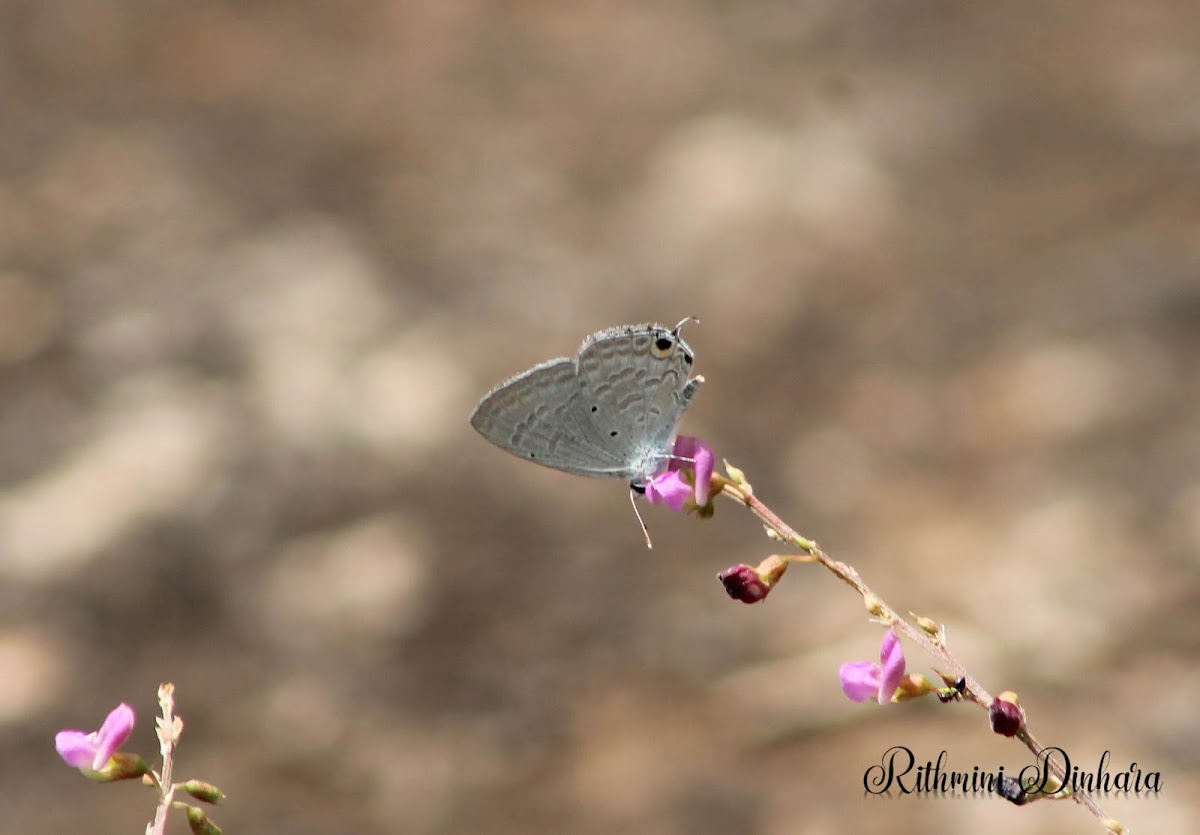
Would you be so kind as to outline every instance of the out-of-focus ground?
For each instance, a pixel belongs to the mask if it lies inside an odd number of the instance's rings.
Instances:
[[[580,479],[524,464],[481,441],[465,421],[478,396],[498,381],[612,324],[699,316],[686,333],[707,382],[683,424],[745,470],[763,499],[863,575],[893,605],[945,621],[953,648],[988,689],[1019,691],[1036,734],[1093,771],[1100,756],[1163,773],[1160,796],[1102,798],[1104,808],[1141,834],[1191,832],[1200,813],[1200,153],[1200,6],[1191,0],[1028,4],[773,2],[159,2],[8,0],[0,9],[0,832],[141,832],[152,803],[142,787],[90,785],[60,763],[51,744],[59,727],[93,728],[122,699],[140,712],[131,748],[151,755],[155,685],[173,680],[186,724],[177,774],[211,779],[230,795],[215,817],[229,833],[978,833],[1102,831],[1071,802],[1016,808],[993,798],[863,797],[862,773],[895,744],[959,770],[1018,768],[1030,758],[967,704],[852,705],[839,694],[837,665],[877,655],[879,634],[850,590],[817,568],[795,568],[762,606],[728,601],[713,574],[778,548],[731,502],[707,522],[646,508],[656,548],[646,552],[620,483]],[[909,645],[910,667],[927,671],[931,660]]]

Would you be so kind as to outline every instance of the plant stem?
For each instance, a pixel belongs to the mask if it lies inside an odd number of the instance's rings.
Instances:
[[[714,474],[714,489],[719,483],[719,492],[746,507],[778,538],[805,551],[808,557],[795,561],[818,562],[867,600],[872,614],[891,628],[903,634],[934,657],[954,675],[962,678],[967,683],[962,692],[965,699],[976,703],[987,711],[995,700],[967,670],[965,666],[950,651],[940,636],[935,637],[921,628],[911,625],[865,584],[850,565],[830,558],[814,541],[803,537],[754,495],[748,484],[734,482]],[[1107,826],[1110,819],[1089,795],[1080,791],[1072,791],[1071,796]],[[1037,757],[1044,749],[1023,724],[1016,737]],[[1068,776],[1062,763],[1052,756],[1046,756],[1047,768],[1067,786]]]

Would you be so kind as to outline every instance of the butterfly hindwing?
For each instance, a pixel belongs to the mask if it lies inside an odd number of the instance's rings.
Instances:
[[[635,481],[643,482],[665,467],[673,438],[684,411],[699,384],[699,379],[688,385],[694,355],[677,333],[663,326],[647,324],[601,331],[586,340],[577,357],[577,374],[589,416],[608,447],[626,463],[627,474]]]
[[[470,417],[472,426],[494,444],[519,457],[547,466],[576,474],[599,477],[626,477],[620,457],[608,448],[582,409],[575,362],[567,358],[559,358],[541,364],[508,380],[485,395]]]

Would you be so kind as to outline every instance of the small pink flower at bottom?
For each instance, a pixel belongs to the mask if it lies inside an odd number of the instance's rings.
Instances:
[[[75,730],[60,731],[56,736],[56,749],[65,762],[72,767],[87,771],[99,772],[106,766],[129,736],[135,723],[135,713],[129,705],[121,702],[107,717],[99,730],[91,733]]]
[[[886,704],[891,701],[904,675],[905,669],[905,660],[899,639],[891,629],[885,633],[881,646],[879,663],[867,662],[851,662],[842,665],[838,674],[844,694],[853,701],[860,702],[875,696],[880,704]]]
[[[698,438],[689,436],[678,436],[675,440],[667,471],[653,478],[646,484],[645,493],[647,500],[652,504],[664,504],[676,512],[683,510],[688,500],[693,498],[697,507],[703,507],[710,502],[710,485],[714,464],[714,455],[711,447]],[[688,482],[687,474],[692,476],[692,484]]]

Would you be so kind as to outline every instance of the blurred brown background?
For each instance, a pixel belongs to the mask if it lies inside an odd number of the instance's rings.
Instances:
[[[647,509],[656,549],[646,552],[620,483],[580,479],[520,463],[479,439],[465,421],[478,396],[498,381],[613,324],[699,316],[687,334],[707,383],[683,424],[745,470],[766,502],[861,572],[892,604],[946,621],[953,647],[991,691],[1018,690],[1037,734],[1092,770],[1101,753],[1164,774],[1161,796],[1101,801],[1138,833],[1190,832],[1200,809],[1200,606],[1200,6],[1191,0],[1014,3],[664,2],[175,2],[6,0],[0,17],[0,832],[142,832],[152,797],[138,785],[93,786],[62,765],[51,746],[57,728],[92,728],[121,699],[140,712],[131,748],[151,754],[155,685],[173,680],[186,726],[177,775],[209,778],[230,794],[215,816],[228,833],[831,833],[890,829],[936,833],[1099,832],[1072,803],[1018,809],[995,799],[863,798],[862,773],[896,743],[962,770],[1026,764],[1023,748],[990,734],[981,710],[923,702],[889,709],[847,703],[837,687],[838,663],[877,656],[879,635],[850,591],[819,569],[794,570],[762,606],[729,602],[713,573],[774,550],[750,515],[725,502],[710,522]]]

